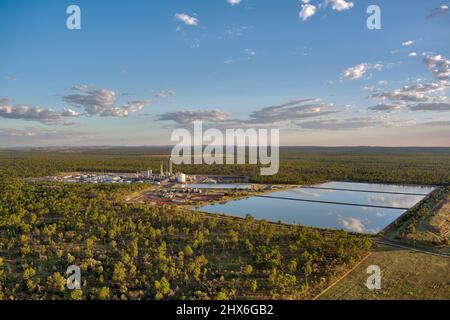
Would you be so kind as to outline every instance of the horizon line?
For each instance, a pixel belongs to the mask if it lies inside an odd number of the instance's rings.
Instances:
[[[40,146],[20,146],[14,147],[0,146],[0,150],[23,149],[55,149],[72,148],[76,149],[89,148],[171,148],[177,145],[176,144],[172,145],[167,144],[163,145],[82,145],[78,146],[74,145],[72,146],[68,145],[56,146],[58,145]],[[329,145],[280,145],[279,148],[389,148],[393,149],[398,148],[419,148],[423,149],[430,148],[446,148],[450,149],[450,145],[448,146],[394,146],[372,145],[339,145],[335,146]],[[255,146],[258,147],[270,147],[270,145],[266,146]],[[248,148],[253,147],[247,145],[244,147]],[[198,146],[200,145],[192,145],[191,147]],[[205,144],[201,146],[209,146]],[[228,145],[223,145],[224,148]],[[189,145],[185,146],[189,147]]]

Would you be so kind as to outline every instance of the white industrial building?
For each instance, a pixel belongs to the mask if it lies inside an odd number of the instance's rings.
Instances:
[[[182,173],[177,173],[176,178],[177,178],[177,182],[180,183],[186,183],[186,174]]]

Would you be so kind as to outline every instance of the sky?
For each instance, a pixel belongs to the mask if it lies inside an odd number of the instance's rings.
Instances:
[[[107,0],[0,0],[0,147],[46,146],[145,145],[169,145],[173,129],[192,128],[193,121],[203,121],[205,127],[223,129],[231,128],[280,129],[281,145],[313,146],[450,146],[450,2],[446,0],[209,0],[128,1]],[[81,29],[68,29],[66,22],[70,15],[66,11],[71,4],[80,7]],[[378,5],[381,13],[381,30],[367,28],[369,5]]]

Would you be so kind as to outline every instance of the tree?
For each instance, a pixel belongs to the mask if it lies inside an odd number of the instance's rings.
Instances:
[[[184,252],[186,256],[192,256],[194,253],[193,249],[188,245],[184,248]]]
[[[247,239],[246,240],[245,238],[244,245],[246,249],[249,253],[253,253],[254,247],[252,243]]]
[[[108,300],[110,297],[110,289],[107,287],[102,287],[98,292],[96,298],[99,300]]]
[[[258,287],[257,280],[255,279],[251,279],[253,280],[250,280],[249,284],[249,288],[251,292],[256,292],[256,291]]]
[[[36,274],[36,270],[31,267],[27,266],[27,268],[26,266],[23,272],[23,278],[24,280],[28,280],[35,276]]]
[[[73,300],[82,300],[83,298],[83,294],[82,290],[76,289],[72,291],[71,291],[70,295],[70,299]]]
[[[284,273],[278,273],[273,281],[273,283],[277,289],[278,292],[283,293],[288,293],[296,286],[297,282],[297,280],[295,276],[290,274]]]
[[[3,266],[3,261],[4,261],[2,257],[0,255],[0,286],[2,283],[4,275]]]
[[[126,269],[124,264],[120,261],[115,264],[112,279],[113,281],[119,284],[125,281],[126,277]]]
[[[3,259],[0,255],[0,300],[2,300],[4,299],[3,288],[4,278],[3,263]]]
[[[49,290],[57,292],[63,292],[65,289],[67,282],[66,278],[62,276],[59,272],[56,272],[47,278],[47,286]]]
[[[156,292],[156,297],[160,300],[166,296],[171,292],[170,288],[170,284],[168,280],[164,277],[162,277],[159,281],[155,281],[154,285]]]
[[[311,255],[308,251],[304,251],[301,256],[302,262],[303,264],[302,269],[303,275],[304,273],[306,283],[308,283],[308,276],[312,274],[313,270],[313,262],[314,258],[312,254]]]
[[[297,261],[296,259],[292,259],[289,263],[288,265],[288,269],[290,273],[295,273],[297,270]]]
[[[214,300],[229,300],[228,294],[222,291],[218,292],[214,298]]]
[[[244,270],[246,275],[251,275],[253,272],[253,267],[250,265],[246,265],[245,270]]]

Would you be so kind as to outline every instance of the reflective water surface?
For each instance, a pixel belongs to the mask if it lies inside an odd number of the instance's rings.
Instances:
[[[199,209],[202,211],[241,217],[251,214],[254,218],[269,221],[304,225],[324,228],[341,229],[361,233],[376,234],[400,216],[406,209],[413,206],[435,189],[432,187],[389,185],[341,182],[330,182],[313,186],[317,188],[344,189],[347,190],[337,190],[306,188],[299,187],[293,189],[269,193],[264,195],[275,197],[289,198],[294,200],[253,197],[245,199],[230,201],[224,204],[207,205]],[[400,209],[394,209],[378,208],[296,201],[294,199],[326,201],[364,205],[386,206]],[[347,191],[349,190],[362,190],[360,191]]]

